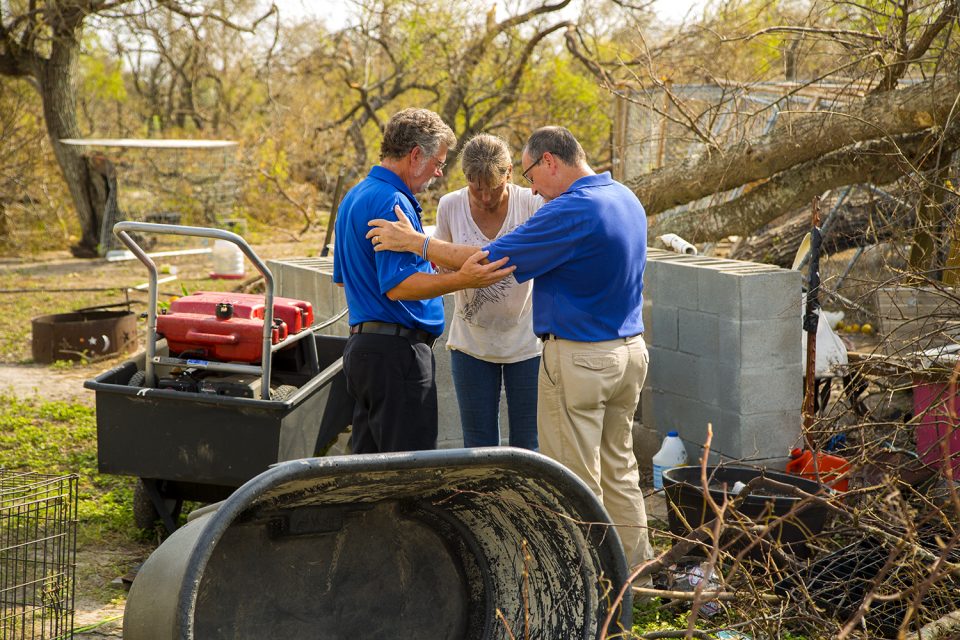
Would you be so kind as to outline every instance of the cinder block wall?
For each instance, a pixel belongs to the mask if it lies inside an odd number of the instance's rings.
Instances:
[[[343,289],[332,282],[333,258],[294,258],[266,261],[274,276],[277,295],[308,301],[314,306],[315,321],[319,322],[334,316],[347,307]],[[441,448],[455,448],[463,446],[463,438],[456,395],[452,379],[449,352],[446,348],[447,331],[434,345],[434,351],[437,369],[439,435],[437,444]],[[347,316],[321,332],[327,335],[348,336],[349,328]],[[501,434],[505,445],[508,433],[507,429],[506,400],[502,394],[500,416]],[[445,322],[449,328],[455,304],[452,296],[444,296]]]
[[[800,273],[757,263],[682,255],[651,248],[645,275],[644,321],[651,362],[642,405],[642,421],[661,435],[676,429],[686,441],[690,458],[700,457],[691,444],[705,443],[708,423],[713,424],[712,461],[735,459],[776,466],[796,443],[800,433],[802,393],[801,340],[801,280]]]

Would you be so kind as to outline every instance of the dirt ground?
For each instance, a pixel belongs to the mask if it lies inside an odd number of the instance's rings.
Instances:
[[[0,317],[18,317],[14,325],[0,326],[4,339],[0,347],[0,393],[11,393],[20,398],[41,397],[45,400],[62,400],[94,406],[94,392],[83,388],[83,382],[124,361],[127,354],[90,364],[54,365],[36,364],[32,362],[29,318],[48,313],[59,313],[85,307],[123,301],[120,289],[147,283],[147,268],[136,260],[118,262],[73,259],[66,251],[22,258],[0,256]],[[147,558],[154,545],[114,539],[105,541],[95,549],[78,549],[74,629],[82,630],[73,637],[90,640],[122,637],[122,617],[126,592],[119,579]],[[157,258],[161,270],[175,272],[179,279],[160,286],[162,293],[178,295],[181,281],[192,291],[199,288],[224,289],[234,286],[236,282],[206,280],[210,267],[210,255]],[[290,242],[288,238],[276,238],[253,244],[253,248],[261,259],[318,255],[324,238],[316,233],[299,242]],[[131,294],[135,311],[145,312],[146,294]],[[82,289],[102,289],[98,291],[78,291]],[[248,262],[248,275],[254,273]]]

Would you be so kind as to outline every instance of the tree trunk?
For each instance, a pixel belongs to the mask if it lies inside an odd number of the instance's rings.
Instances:
[[[882,242],[894,236],[896,231],[906,227],[909,212],[903,209],[895,210],[893,206],[883,202],[871,201],[842,207],[835,215],[829,228],[825,228],[822,249],[827,254],[837,253],[853,247],[865,246]],[[805,234],[810,231],[810,213],[802,209],[784,222],[748,238],[729,256],[734,259],[774,264],[789,269]],[[875,225],[874,221],[878,211],[882,212],[887,224]],[[892,218],[904,223],[898,230],[890,223]]]
[[[945,124],[960,90],[960,76],[950,75],[936,77],[908,88],[874,95],[843,110],[796,115],[782,114],[776,128],[766,135],[751,141],[744,141],[720,152],[713,151],[626,181],[626,185],[635,191],[650,216],[694,200],[766,178],[800,164],[814,160],[854,143],[914,132]]]
[[[648,235],[652,237],[666,233],[675,233],[692,242],[716,241],[730,235],[747,236],[784,213],[806,206],[814,197],[830,189],[859,183],[888,184],[917,170],[923,170],[922,161],[933,159],[924,155],[939,144],[945,153],[957,147],[960,130],[959,124],[944,132],[934,130],[875,141],[833,152],[780,173],[742,196],[723,204],[695,211],[684,212],[664,220],[656,218],[652,221]]]
[[[64,36],[53,39],[49,59],[44,62],[37,78],[42,101],[45,123],[54,153],[69,189],[80,224],[80,240],[71,250],[79,257],[96,257],[99,240],[99,218],[92,205],[88,187],[89,177],[86,163],[78,147],[65,145],[59,142],[62,138],[74,138],[81,137],[76,117],[76,95],[73,83],[73,74],[79,46],[72,37]]]

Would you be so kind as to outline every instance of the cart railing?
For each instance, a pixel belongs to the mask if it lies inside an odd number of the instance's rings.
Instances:
[[[114,233],[147,268],[149,273],[149,296],[146,334],[145,387],[156,387],[155,365],[160,364],[183,364],[238,373],[261,374],[261,399],[270,400],[270,383],[273,351],[287,346],[307,336],[312,336],[315,329],[302,331],[287,338],[275,345],[272,344],[274,281],[272,272],[240,235],[220,229],[129,221],[122,221],[113,226]],[[158,268],[152,259],[137,243],[130,234],[131,232],[164,234],[199,237],[223,240],[236,244],[263,277],[265,282],[263,331],[260,367],[227,363],[209,363],[205,361],[192,361],[156,357],[158,290]],[[311,339],[308,343],[308,356],[316,365],[317,359],[315,342]]]

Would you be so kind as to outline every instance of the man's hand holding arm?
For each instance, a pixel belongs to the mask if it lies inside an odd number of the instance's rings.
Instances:
[[[426,235],[417,231],[397,204],[394,209],[398,221],[391,221],[384,219],[374,219],[368,223],[371,228],[365,236],[373,243],[375,251],[411,252],[421,256]],[[466,265],[467,260],[477,253],[477,247],[446,242],[432,237],[428,246],[427,259],[442,267],[455,271]],[[474,285],[467,285],[459,288],[480,288]]]
[[[455,291],[468,288],[482,288],[491,285],[509,275],[515,270],[515,266],[505,267],[508,257],[490,263],[486,258],[488,251],[475,251],[465,260],[457,271],[451,273],[437,274],[414,273],[385,293],[390,300],[418,300],[432,298]]]

